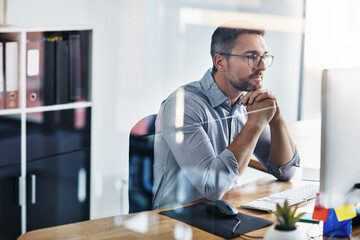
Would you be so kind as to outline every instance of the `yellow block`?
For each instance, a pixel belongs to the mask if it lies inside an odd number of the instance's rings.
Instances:
[[[355,207],[353,204],[348,204],[343,206],[334,208],[336,214],[338,219],[338,221],[343,221],[349,219],[350,219],[356,216],[356,212]]]

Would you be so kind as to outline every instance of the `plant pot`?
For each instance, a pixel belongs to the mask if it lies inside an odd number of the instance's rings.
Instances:
[[[292,230],[281,230],[275,229],[275,226],[271,226],[267,231],[264,236],[264,240],[307,240],[306,234],[300,229],[296,228]]]

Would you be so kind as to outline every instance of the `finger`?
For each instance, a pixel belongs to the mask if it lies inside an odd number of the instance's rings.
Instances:
[[[261,95],[262,90],[257,90],[255,91],[249,92],[245,95],[243,99],[243,103],[244,105],[251,104],[252,104],[259,95]]]
[[[247,92],[244,96],[242,100],[242,103],[244,106],[248,104],[248,100],[252,92]]]
[[[255,100],[256,101],[261,101],[267,99],[271,99],[276,101],[276,99],[275,95],[274,95],[270,92],[268,91],[266,91],[256,97]]]

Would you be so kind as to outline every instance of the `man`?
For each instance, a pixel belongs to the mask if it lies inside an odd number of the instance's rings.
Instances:
[[[264,39],[264,30],[238,28],[231,23],[218,27],[213,34],[211,45],[211,54],[213,62],[213,68],[208,70],[200,81],[190,83],[180,88],[169,96],[162,104],[156,122],[155,150],[154,171],[154,192],[153,205],[154,209],[174,206],[202,198],[213,200],[221,199],[234,185],[247,166],[252,153],[256,156],[268,172],[280,180],[288,180],[292,178],[295,172],[295,167],[299,166],[300,159],[294,144],[290,137],[275,96],[269,91],[262,88],[264,72],[272,64],[273,56],[269,55]]]

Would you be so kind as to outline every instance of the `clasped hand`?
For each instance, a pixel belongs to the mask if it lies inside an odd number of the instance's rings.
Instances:
[[[249,114],[248,117],[248,121],[252,121],[263,124],[266,124],[274,120],[279,118],[280,112],[277,104],[277,100],[275,96],[269,91],[264,89],[257,89],[257,90],[249,92],[244,96],[243,101],[243,106],[247,106],[247,110]]]

